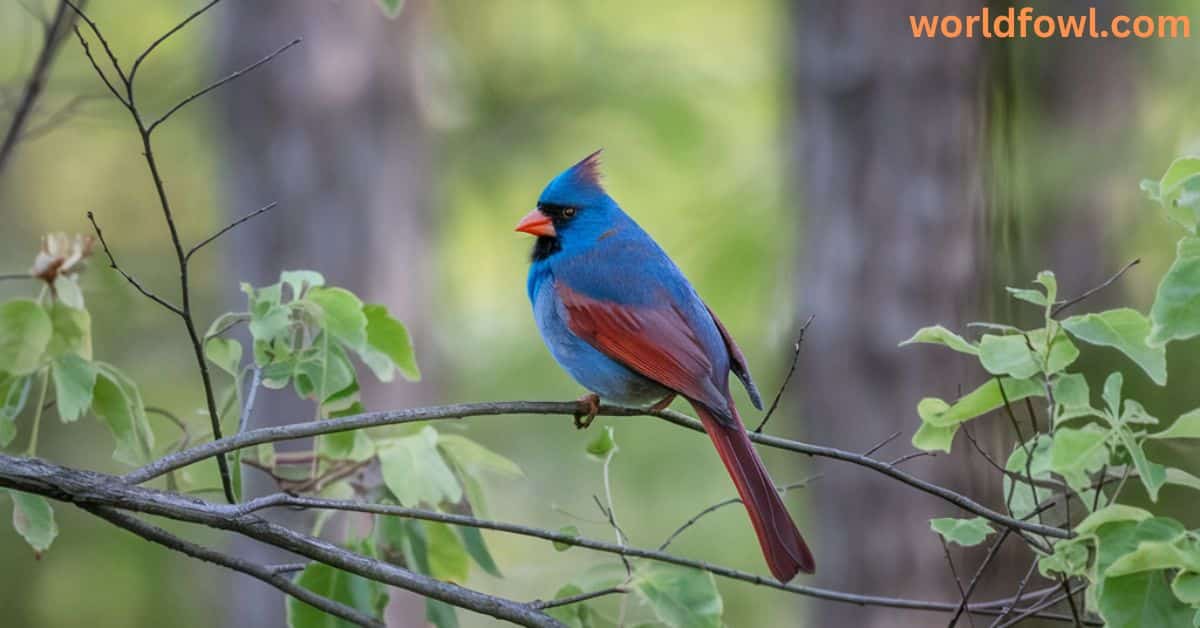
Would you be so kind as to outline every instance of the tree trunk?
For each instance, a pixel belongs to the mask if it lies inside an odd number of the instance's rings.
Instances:
[[[1126,140],[1119,121],[1128,118],[1128,55],[1116,40],[988,41],[964,39],[913,39],[908,15],[978,15],[982,5],[963,1],[884,3],[857,0],[838,3],[799,3],[797,59],[801,139],[797,156],[807,208],[800,311],[817,315],[803,348],[804,415],[813,441],[863,450],[898,429],[909,436],[918,424],[915,405],[922,396],[953,399],[984,381],[978,362],[937,347],[895,348],[919,327],[938,322],[961,332],[966,322],[990,319],[1032,324],[1021,308],[1008,305],[1003,285],[1028,285],[1037,269],[1055,269],[1065,296],[1078,294],[1116,269],[1099,253],[1115,198],[1101,184],[1119,172],[1112,147]],[[930,517],[963,515],[949,505],[861,471],[838,469],[814,485],[819,583],[839,589],[925,599],[956,599],[959,595],[940,543],[927,525]],[[1002,509],[999,477],[958,437],[954,455],[910,462],[908,470]],[[816,625],[926,626],[929,616],[820,603]],[[992,566],[973,599],[1012,594],[1032,557],[1009,548]],[[991,421],[972,428],[996,459],[1005,460],[1014,442],[1006,423]],[[1083,15],[1087,2],[1039,3],[1038,14]],[[960,575],[972,573],[983,551],[952,552]],[[1106,7],[1099,19],[1108,20],[1117,7]]]
[[[222,111],[228,131],[226,175],[232,217],[276,200],[280,207],[242,226],[233,235],[231,270],[235,277],[259,285],[275,282],[281,270],[305,268],[323,272],[329,284],[347,287],[368,302],[382,303],[410,329],[426,378],[423,384],[372,385],[369,373],[362,375],[364,404],[369,408],[395,408],[432,402],[437,398],[430,376],[437,369],[429,336],[432,215],[429,206],[431,163],[429,134],[422,119],[420,84],[421,40],[428,7],[424,2],[407,2],[399,19],[385,19],[375,2],[337,2],[306,0],[291,2],[240,2],[227,6],[221,67],[231,69],[246,65],[296,36],[305,39],[297,48],[222,91]],[[231,578],[231,625],[283,626],[283,599],[277,591],[246,579]],[[310,419],[314,409],[289,394],[268,395],[262,391],[251,422],[255,427]],[[423,625],[422,601],[393,593],[393,599],[406,600],[391,625]],[[247,497],[274,489],[261,475],[247,475]],[[237,551],[268,561],[286,560],[247,543]]]
[[[896,349],[918,327],[939,322],[951,327],[973,320],[979,298],[983,204],[980,167],[983,51],[977,39],[913,39],[908,19],[909,14],[969,14],[980,6],[969,1],[900,3],[855,0],[833,3],[799,2],[797,60],[801,139],[796,161],[804,185],[806,250],[803,259],[800,311],[817,316],[803,347],[803,412],[812,441],[862,451],[899,429],[910,435],[917,424],[915,406],[922,396],[953,397],[981,382],[967,367],[969,361],[935,348]],[[954,586],[938,539],[928,530],[930,516],[959,516],[951,506],[858,469],[832,468],[813,488],[818,584],[845,591],[945,600]],[[928,615],[836,604],[816,604],[817,626],[927,626]],[[988,484],[963,466],[958,451],[951,459],[913,460],[906,468],[943,485],[979,495]]]

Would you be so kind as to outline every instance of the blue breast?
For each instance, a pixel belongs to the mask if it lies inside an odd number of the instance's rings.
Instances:
[[[531,265],[527,283],[527,290],[532,304],[535,321],[544,341],[555,360],[579,383],[605,400],[626,405],[642,405],[662,399],[669,391],[608,357],[571,332],[565,321],[563,309],[555,291],[552,268],[546,259]]]

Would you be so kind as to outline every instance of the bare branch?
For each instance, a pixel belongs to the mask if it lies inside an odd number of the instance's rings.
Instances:
[[[195,11],[174,27],[156,39],[134,60],[129,72],[129,80],[131,84],[134,80],[137,72],[142,62],[161,44],[220,1],[221,0],[212,0]]]
[[[561,623],[526,604],[484,593],[422,575],[383,561],[360,555],[321,539],[302,534],[247,512],[238,505],[215,504],[171,493],[127,485],[114,476],[64,467],[41,460],[0,455],[0,486],[75,504],[83,508],[114,507],[233,532],[371,580],[397,587],[456,606],[525,626],[560,628]]]
[[[43,42],[42,47],[26,81],[12,118],[0,144],[0,173],[1,175],[18,142],[26,136],[24,128],[45,86],[50,68],[61,46],[62,41],[73,27],[76,17],[75,12],[69,11],[65,2],[60,2],[53,17],[44,23]]]
[[[189,249],[185,256],[185,260],[190,260],[191,256],[200,249],[234,228],[251,219],[276,207],[277,202],[272,202],[267,205],[245,215],[232,222],[211,235]],[[220,0],[213,0],[214,3]]]
[[[670,534],[658,548],[659,551],[663,551],[681,534],[686,530],[695,524],[702,518],[707,515],[726,506],[742,502],[741,498],[735,497],[718,502],[707,507],[686,521]],[[776,490],[782,494],[794,489],[804,487],[810,482],[820,478],[824,474],[815,474],[801,481],[782,487],[776,487]]]
[[[1011,529],[1005,529],[997,540],[990,546],[987,554],[976,570],[962,596],[960,604],[948,625],[949,628],[953,628],[968,605],[969,599],[976,587],[986,569],[998,554],[999,550],[1012,531]]]
[[[1101,284],[1072,299],[1060,302],[1057,306],[1051,313],[1051,317],[1055,318],[1061,313],[1067,309],[1083,301],[1098,292],[1108,287],[1134,266],[1140,263],[1140,258],[1135,258]]]
[[[529,604],[532,608],[543,610],[577,603],[612,594],[624,594],[628,592],[628,588],[615,586],[602,589],[547,601],[536,600]]]
[[[303,39],[297,38],[286,44],[262,59],[211,84],[181,101],[144,129],[147,134],[151,133],[177,111],[198,98],[243,75],[250,72],[273,59],[290,48],[300,43]]]
[[[145,296],[161,306],[179,316],[183,316],[184,312],[177,306],[156,295],[143,286],[138,280],[128,273],[117,264],[113,255],[94,216],[93,212],[89,211],[87,217],[94,229],[112,268],[122,275],[129,283]]]
[[[130,81],[123,71],[117,58],[113,52],[106,39],[102,34],[95,23],[82,11],[81,6],[74,3],[69,0],[62,0],[66,5],[72,8],[79,18],[85,22],[101,44],[112,66],[126,89],[126,99],[118,98],[128,107],[132,107],[131,88]],[[99,74],[100,70],[93,59],[93,65]],[[77,36],[83,41],[82,35],[76,30]]]
[[[122,105],[128,109],[131,104],[121,95],[103,70],[99,67],[98,63],[92,53],[89,45],[78,28],[74,26],[73,30],[81,46],[86,57],[99,77],[113,95]]]
[[[253,577],[320,610],[360,626],[384,628],[383,622],[339,602],[324,597],[296,584],[290,579],[283,575],[287,571],[254,563],[198,545],[178,537],[157,526],[145,522],[136,517],[111,507],[97,506],[84,507],[89,512],[141,537],[170,549],[194,558],[226,567]],[[302,570],[304,565],[298,565]]]
[[[968,595],[959,576],[950,553],[948,545],[944,537],[939,534],[938,537],[941,543],[949,569],[960,595],[961,602],[960,607],[965,606]],[[960,613],[956,612],[954,617],[951,621],[948,628],[953,628]],[[968,613],[968,620],[972,627],[974,628],[973,617]]]
[[[219,454],[262,443],[289,440],[359,429],[422,421],[458,419],[475,416],[534,414],[571,416],[577,409],[577,402],[546,402],[515,401],[459,404],[366,413],[333,419],[263,428],[196,446],[188,450],[163,457],[124,476],[126,482],[136,484],[156,478],[170,471]],[[1036,523],[1025,522],[992,510],[961,494],[913,476],[887,463],[857,453],[761,434],[749,433],[751,440],[762,445],[789,451],[844,461],[871,469],[923,492],[936,496],[962,509],[1004,526],[1054,538],[1072,538],[1072,531]],[[671,410],[653,411],[602,404],[597,415],[617,417],[652,416],[699,433],[705,433],[699,421],[685,414]]]
[[[782,382],[773,401],[764,417],[757,427],[753,430],[755,434],[760,434],[767,423],[775,412],[788,385],[794,374],[797,369],[800,352],[805,333],[815,318],[815,314],[810,316],[802,326],[799,332],[798,337],[793,347],[794,351],[789,369]]]
[[[34,280],[38,278],[29,273],[10,273],[8,274],[0,274],[0,281],[13,280]]]

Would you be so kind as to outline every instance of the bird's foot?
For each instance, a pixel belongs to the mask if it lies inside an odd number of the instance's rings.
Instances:
[[[599,396],[593,392],[578,399],[579,409],[574,414],[574,424],[577,429],[585,429],[590,426],[599,410],[600,400]]]
[[[649,408],[649,411],[654,412],[659,412],[670,406],[676,396],[676,393],[672,392],[656,403]]]

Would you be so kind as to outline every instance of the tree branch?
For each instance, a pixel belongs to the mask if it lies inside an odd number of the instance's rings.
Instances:
[[[242,76],[267,63],[290,48],[302,42],[298,37],[260,60],[213,83],[182,100],[150,124],[145,130],[146,135],[151,133],[171,116],[186,105],[206,94]]]
[[[183,311],[179,307],[158,296],[145,287],[135,278],[117,264],[114,257],[92,212],[88,211],[86,215],[93,227],[112,268],[120,274],[143,295],[176,315],[183,316]]]
[[[277,202],[272,202],[267,205],[262,207],[239,218],[216,232],[190,248],[185,256],[185,260],[190,261],[191,256],[200,249],[218,238],[222,235],[245,222],[274,208],[277,206]],[[215,2],[220,0],[212,0]]]
[[[102,506],[82,506],[89,512],[141,537],[170,549],[194,558],[219,565],[255,578],[320,610],[360,626],[384,628],[383,622],[341,603],[324,597],[296,584],[283,574],[291,570],[270,567],[251,562],[198,545],[178,537],[162,529],[112,507]]]
[[[513,401],[461,404],[365,413],[333,419],[249,430],[241,434],[196,446],[184,451],[168,455],[123,476],[126,482],[134,484],[142,483],[203,459],[258,444],[303,438],[352,430],[422,421],[460,419],[465,417],[527,414],[571,416],[577,409],[577,402],[552,402]],[[755,442],[769,447],[848,462],[871,469],[923,492],[936,496],[962,509],[1009,528],[1055,538],[1072,538],[1072,531],[1042,524],[1022,521],[990,509],[961,494],[913,476],[888,463],[855,453],[751,432],[749,436]],[[602,404],[597,415],[616,417],[651,416],[703,434],[703,428],[699,421],[685,414],[671,410],[654,411]]]
[[[1083,301],[1098,292],[1108,287],[1134,266],[1140,263],[1140,258],[1135,258],[1124,266],[1107,280],[1077,297],[1059,303],[1055,309],[1051,312],[1051,317],[1055,318],[1061,313],[1067,309]]]
[[[400,588],[462,608],[526,626],[559,628],[561,623],[528,605],[437,580],[382,561],[363,556],[323,540],[299,533],[261,518],[236,505],[215,504],[171,493],[127,485],[115,476],[67,468],[40,460],[0,455],[0,486],[40,495],[56,500],[76,504],[82,508],[113,507],[234,532],[244,536],[366,578]]]
[[[73,27],[76,17],[75,12],[69,11],[66,3],[60,1],[53,17],[45,24],[42,47],[26,81],[12,118],[0,144],[0,174],[1,176],[16,146],[24,136],[23,130],[45,86],[50,69],[63,40]]]

